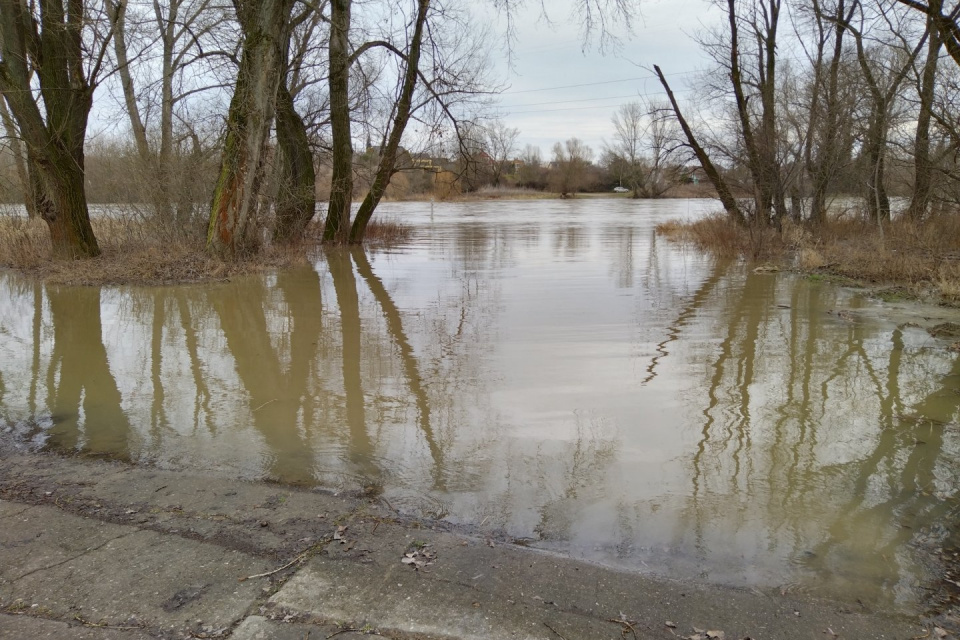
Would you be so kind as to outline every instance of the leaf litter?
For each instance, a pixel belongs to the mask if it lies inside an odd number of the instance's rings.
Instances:
[[[436,557],[436,553],[427,549],[428,544],[424,546],[412,551],[405,552],[401,559],[401,563],[412,566],[417,572],[434,563]]]

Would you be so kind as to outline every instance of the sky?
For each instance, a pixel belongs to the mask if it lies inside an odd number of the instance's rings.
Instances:
[[[619,105],[645,97],[666,97],[652,71],[653,64],[660,65],[679,100],[696,90],[688,84],[697,77],[693,72],[708,67],[708,61],[693,38],[706,24],[715,24],[723,16],[705,0],[642,0],[640,15],[633,25],[632,34],[619,26],[620,46],[615,50],[600,52],[596,37],[584,47],[580,26],[571,17],[574,0],[550,0],[546,3],[551,25],[540,19],[540,2],[529,2],[529,7],[516,17],[517,36],[511,69],[505,53],[500,53],[495,61],[507,88],[499,97],[499,108],[505,125],[519,129],[518,151],[528,144],[539,146],[544,157],[550,157],[553,143],[575,137],[587,142],[598,159],[605,141],[613,141],[611,118]],[[494,18],[494,24],[503,30],[506,20]]]

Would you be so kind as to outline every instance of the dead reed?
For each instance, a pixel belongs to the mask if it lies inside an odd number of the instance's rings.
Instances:
[[[779,233],[773,229],[759,229],[737,225],[721,214],[688,223],[667,222],[657,226],[657,232],[674,241],[690,244],[698,249],[723,257],[741,257],[756,261],[774,261],[801,272],[827,274],[846,278],[867,285],[895,286],[912,296],[937,296],[945,303],[960,304],[960,216],[940,215],[922,223],[901,219],[884,224],[882,231],[874,222],[859,218],[839,217],[818,228],[787,223]]]

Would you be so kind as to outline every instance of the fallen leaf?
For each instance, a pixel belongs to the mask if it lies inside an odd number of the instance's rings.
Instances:
[[[665,622],[665,626],[672,629],[677,627],[676,623],[673,622],[668,620],[668,621]]]
[[[938,627],[934,627],[934,631],[937,637],[942,639],[948,637],[948,632],[942,628]]]
[[[725,634],[723,631],[715,630],[708,630],[706,633],[707,638],[711,640],[725,640]]]

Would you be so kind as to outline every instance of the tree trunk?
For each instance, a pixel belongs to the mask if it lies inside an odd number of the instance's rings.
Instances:
[[[4,99],[0,96],[0,119],[6,132],[10,145],[25,207],[29,218],[36,218],[38,213],[34,196],[34,185],[27,167],[27,162],[17,129]]]
[[[278,90],[276,122],[276,133],[280,168],[279,188],[275,205],[276,219],[274,230],[274,239],[279,242],[290,242],[300,239],[314,215],[316,206],[314,165],[307,134],[302,118],[296,113],[291,95],[284,80]]]
[[[45,0],[39,4],[39,20],[21,0],[0,0],[0,88],[25,143],[35,202],[50,231],[54,258],[96,257],[100,252],[90,221],[84,189],[84,146],[87,122],[92,103],[93,88],[84,63],[85,53],[80,35],[85,18],[83,3],[64,3],[53,0]],[[44,64],[31,67],[28,62],[42,57]],[[36,86],[39,92],[39,103],[34,90]]]
[[[368,222],[384,193],[394,172],[399,145],[410,116],[413,96],[419,72],[419,63],[423,34],[431,0],[417,0],[418,11],[415,21],[414,30],[406,57],[406,66],[403,84],[396,108],[394,120],[386,146],[381,151],[380,160],[373,182],[358,211],[350,233],[350,243],[357,244],[362,242]]]
[[[243,48],[235,89],[228,112],[226,136],[219,175],[213,196],[207,236],[207,249],[220,256],[233,257],[256,250],[258,243],[258,218],[259,188],[263,175],[263,167],[267,154],[267,139],[274,116],[278,87],[282,70],[282,47],[293,0],[234,0],[244,39]]]
[[[824,16],[817,5],[816,18],[819,25],[833,21],[833,49],[825,88],[821,85],[820,70],[822,63],[822,46],[818,54],[815,84],[811,107],[810,130],[805,147],[805,166],[813,187],[810,221],[815,227],[825,223],[827,194],[835,173],[840,168],[841,146],[840,128],[849,124],[840,125],[842,106],[840,98],[840,86],[839,82],[845,30],[844,24],[849,21],[857,5],[846,8],[844,0],[838,0],[834,16]],[[818,130],[823,134],[815,158],[813,154],[813,142]],[[822,121],[819,116],[822,108]]]
[[[344,243],[349,229],[353,191],[353,151],[351,133],[349,98],[349,80],[350,66],[349,33],[351,18],[351,0],[331,0],[331,13],[329,43],[329,86],[332,145],[332,172],[329,203],[323,238],[325,242]]]
[[[885,157],[886,139],[875,139],[868,141],[867,157],[869,165],[866,187],[867,191],[866,198],[871,219],[878,222],[888,220],[890,216],[890,202],[885,186]]]
[[[933,167],[930,156],[930,126],[934,95],[936,74],[942,42],[932,16],[928,16],[928,26],[929,38],[927,55],[922,74],[919,91],[920,102],[915,137],[915,177],[912,198],[907,213],[910,218],[918,222],[926,216],[930,204]],[[929,0],[930,10],[939,16],[942,6],[942,0]]]
[[[43,199],[39,207],[41,217],[47,222],[51,237],[53,256],[60,259],[73,259],[99,256],[100,250],[91,225],[86,200],[84,182],[84,173],[82,165],[78,166],[75,158],[65,154],[47,154],[39,163],[39,175],[43,185],[42,191]]]
[[[745,219],[743,213],[725,180],[710,159],[706,151],[698,142],[694,133],[686,120],[683,116],[675,97],[660,68],[654,64],[654,69],[670,101],[674,114],[684,133],[690,146],[715,189],[728,215],[738,224],[745,224]]]

